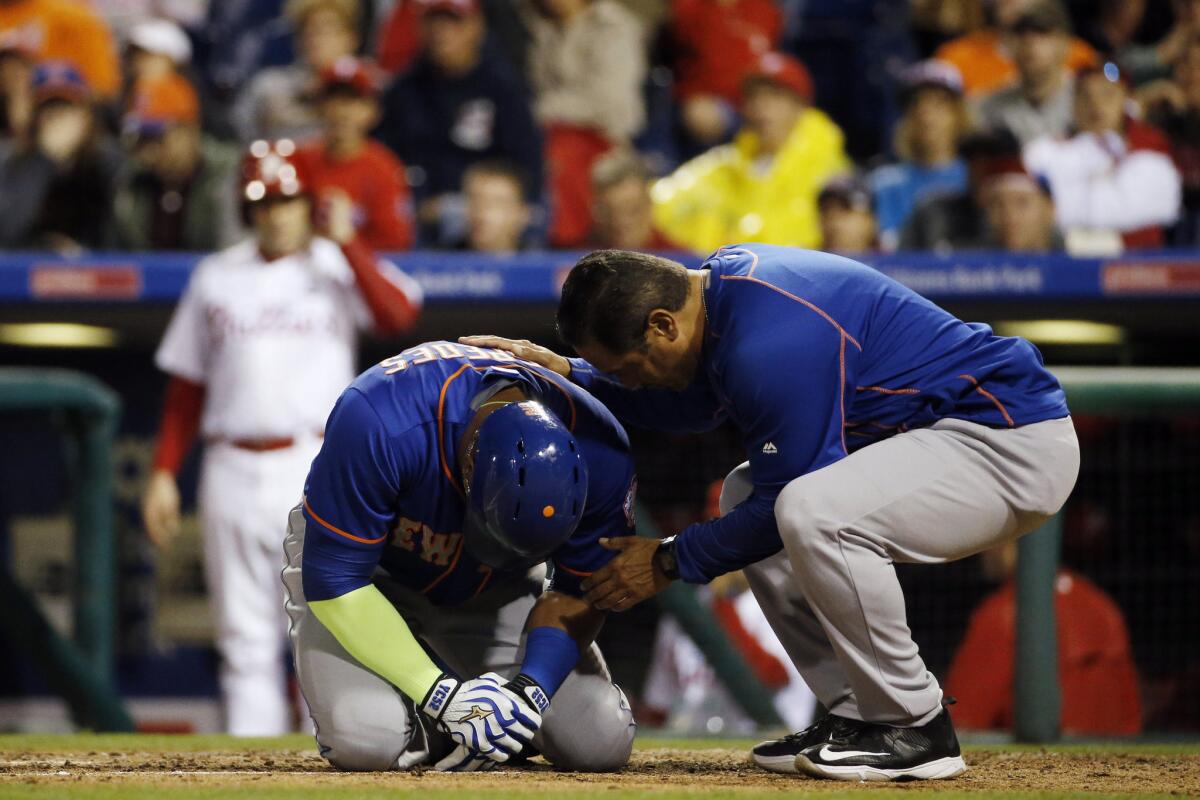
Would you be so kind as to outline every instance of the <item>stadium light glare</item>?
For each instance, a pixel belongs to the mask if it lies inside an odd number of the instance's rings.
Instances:
[[[56,348],[102,348],[117,346],[119,339],[118,332],[113,328],[73,323],[10,323],[0,325],[0,344],[27,347]]]
[[[998,334],[1006,336],[1019,336],[1038,344],[1065,345],[1118,345],[1125,342],[1126,332],[1122,326],[1083,320],[1062,320],[1048,319],[1041,320],[1002,321],[995,324],[994,329]]]

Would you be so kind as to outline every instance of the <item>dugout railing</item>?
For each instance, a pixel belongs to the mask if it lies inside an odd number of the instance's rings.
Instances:
[[[76,726],[101,731],[132,731],[134,724],[115,687],[117,557],[114,531],[112,447],[122,403],[116,393],[90,376],[68,370],[0,368],[0,413],[49,415],[58,423],[71,477],[70,498],[74,553],[72,576],[73,640],[62,637],[46,618],[33,595],[20,585],[8,568],[0,568],[0,627],[8,641],[24,650],[48,686],[66,701]],[[8,451],[7,457],[20,456]]]

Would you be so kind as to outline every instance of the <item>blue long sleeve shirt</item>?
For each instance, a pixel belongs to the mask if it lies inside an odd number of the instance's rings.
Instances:
[[[782,547],[774,516],[775,499],[788,482],[840,460],[858,449],[898,433],[954,418],[1003,429],[1068,416],[1064,394],[1034,346],[1023,339],[995,336],[987,325],[963,322],[897,282],[859,262],[822,252],[744,243],[720,249],[706,261],[705,326],[702,354],[693,386],[682,392],[659,389],[628,390],[581,359],[572,359],[572,379],[610,408],[618,419],[632,425],[670,431],[706,431],[728,419],[742,431],[754,487],[751,497],[724,517],[688,527],[675,540],[680,573],[685,582],[702,583],[772,555]]]

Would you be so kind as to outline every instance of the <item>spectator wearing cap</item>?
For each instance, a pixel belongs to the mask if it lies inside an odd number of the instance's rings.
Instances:
[[[731,143],[715,147],[679,167],[674,173],[656,182],[651,191],[657,225],[664,234],[689,249],[708,253],[729,242],[746,241],[814,248],[821,243],[816,197],[829,178],[853,167],[844,151],[842,131],[825,114],[811,106],[813,89],[809,73],[799,61],[780,53],[763,54],[742,85],[743,126]]]
[[[535,115],[545,132],[545,159],[549,173],[550,211],[549,242],[557,248],[583,245],[589,233],[591,220],[590,171],[595,160],[614,147],[629,144],[646,124],[643,89],[647,71],[647,46],[644,28],[632,12],[615,0],[522,0],[522,6],[531,35],[526,73],[533,89]]]
[[[900,162],[875,169],[867,179],[874,193],[881,240],[885,250],[894,250],[903,227],[916,206],[925,198],[940,192],[961,192],[967,187],[967,171],[965,163],[958,155],[958,142],[968,129],[969,116],[962,94],[962,84],[956,68],[944,62],[929,60],[916,65],[902,76],[906,90],[905,110],[894,131],[894,148]]]
[[[933,58],[952,64],[961,73],[965,95],[969,97],[977,97],[1005,88],[1018,79],[1018,70],[1011,53],[1011,43],[1007,41],[1013,24],[1032,0],[988,0],[985,4],[986,22],[984,27],[948,42],[937,49]],[[1101,63],[1097,53],[1089,44],[1077,37],[1069,37],[1063,65],[1069,73]]]
[[[685,135],[694,145],[706,148],[726,140],[735,128],[742,81],[762,53],[777,50],[783,33],[783,14],[773,0],[672,0],[667,31],[673,54],[674,90],[680,106],[679,112]]]
[[[239,137],[244,141],[277,138],[304,139],[319,135],[322,123],[310,99],[319,86],[321,72],[340,58],[354,55],[359,45],[358,29],[360,10],[358,0],[287,0],[283,14],[293,29],[298,58],[294,64],[261,70],[239,94],[232,108],[232,121]]]
[[[1183,185],[1183,213],[1170,238],[1172,245],[1183,247],[1200,247],[1200,33],[1191,40],[1173,67],[1173,81],[1162,80],[1146,86],[1138,92],[1139,100],[1146,111],[1148,120],[1165,132],[1170,142],[1172,157],[1180,172]]]
[[[80,73],[92,93],[100,100],[115,97],[120,87],[120,74],[117,48],[111,31],[104,21],[84,3],[67,0],[0,0],[0,33],[11,31],[33,45],[37,62],[56,61],[70,62]]]
[[[990,169],[982,187],[987,228],[987,240],[984,246],[1009,252],[1041,253],[1064,250],[1064,242],[1056,226],[1054,205],[1048,182],[1043,178],[1031,175],[1024,167],[1020,158],[999,159]]]
[[[1016,84],[983,97],[977,105],[978,122],[984,127],[994,130],[1009,130],[1023,145],[1041,136],[1063,136],[1069,131],[1072,118],[1073,86],[1072,73],[1063,65],[1070,40],[1070,22],[1059,0],[1033,0],[1014,20],[1008,31],[1011,48],[1018,75]]]
[[[658,231],[653,220],[653,208],[649,193],[651,175],[642,157],[630,148],[621,148],[602,156],[593,166],[591,176],[593,211],[592,235],[589,245],[593,247],[643,251],[670,251],[684,249]]]
[[[1074,115],[1075,136],[1064,140],[1045,136],[1026,146],[1025,162],[1030,171],[1047,177],[1055,199],[1058,222],[1072,251],[1110,253],[1126,248],[1162,247],[1165,242],[1165,228],[1177,220],[1181,202],[1181,176],[1170,156],[1170,146],[1162,132],[1129,116],[1127,86],[1114,65],[1108,64],[1103,68],[1085,71],[1078,76]]]
[[[983,131],[968,135],[959,143],[959,155],[967,165],[968,183],[964,191],[933,194],[919,203],[900,233],[900,249],[904,251],[927,250],[941,253],[987,247],[990,242],[986,216],[986,183],[1003,163],[1020,164],[1020,145],[1008,131]]]
[[[133,85],[123,125],[129,158],[117,184],[114,221],[117,246],[130,250],[214,251],[230,246],[243,234],[235,199],[240,154],[237,149],[201,134],[198,97],[190,84],[181,75],[169,73],[140,79]]]
[[[872,191],[866,182],[854,177],[839,177],[828,183],[820,192],[817,200],[822,241],[821,249],[831,252],[845,254],[867,253],[879,250],[879,236],[877,219]]]
[[[111,140],[102,134],[94,112],[92,92],[75,66],[64,62],[44,62],[35,69],[32,87],[34,107],[28,140],[12,148],[0,165],[0,247],[46,248],[66,252],[104,246],[112,206],[113,184],[119,156]]]
[[[131,84],[146,78],[153,78],[175,74],[187,69],[192,59],[192,48],[190,39],[180,26],[168,19],[148,19],[136,23],[131,27],[126,38],[126,60]]]
[[[32,86],[36,55],[36,48],[32,43],[25,41],[18,30],[0,31],[0,147],[10,147],[15,139],[19,140],[25,136],[33,113],[33,99]]]
[[[376,77],[367,62],[348,56],[335,62],[324,70],[316,104],[324,124],[324,136],[302,146],[297,154],[312,185],[319,209],[329,203],[350,203],[357,233],[371,249],[391,251],[409,249],[414,238],[411,216],[411,200],[404,174],[404,165],[384,146],[368,136],[380,117]]]
[[[462,192],[465,202],[465,230],[462,238],[452,248],[501,256],[509,255],[525,248],[532,211],[525,195],[526,182],[518,167],[505,161],[478,161],[464,172]]]
[[[527,93],[521,78],[504,60],[484,47],[485,23],[477,0],[428,0],[420,18],[425,46],[411,70],[397,79],[382,97],[383,115],[377,136],[405,162],[416,205],[421,240],[431,244],[456,242],[464,227],[463,175],[470,165],[482,161],[503,161],[518,167],[527,182],[522,193],[533,201],[541,195],[543,167],[542,137],[533,117]]]

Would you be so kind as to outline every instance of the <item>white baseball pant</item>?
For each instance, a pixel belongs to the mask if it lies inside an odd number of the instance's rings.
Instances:
[[[872,444],[829,466],[789,482],[776,502],[775,512],[784,551],[745,569],[753,592],[796,667],[827,710],[844,717],[903,726],[922,725],[940,713],[941,688],[922,660],[907,624],[904,597],[892,562],[941,563],[972,555],[1032,531],[1061,509],[1075,484],[1079,466],[1079,446],[1070,417],[1003,430],[949,419]],[[741,464],[726,478],[719,504],[724,515],[752,491],[748,464]]]
[[[314,723],[319,751],[333,766],[343,770],[382,771],[429,764],[449,752],[448,739],[438,732],[429,737],[414,718],[422,712],[395,687],[353,659],[310,611],[304,597],[301,570],[306,521],[299,506],[291,512],[284,550],[288,561],[282,575],[297,675]],[[420,594],[400,585],[379,569],[373,582],[396,608],[415,635],[442,664],[464,679],[493,671],[509,679],[518,673],[524,654],[524,624],[544,586],[545,567],[540,566],[526,574],[494,581],[484,593],[457,607],[437,607]],[[553,697],[533,744],[556,768],[573,771],[614,771],[626,766],[637,726],[624,693],[612,681],[598,647],[593,643]]]
[[[205,575],[214,617],[217,648],[221,659],[219,677],[226,730],[236,736],[273,736],[292,731],[285,667],[286,617],[282,612],[278,578],[283,559],[278,536],[290,510],[302,494],[310,463],[320,449],[321,440],[314,435],[300,439],[290,448],[255,452],[217,441],[206,446],[197,496],[204,539]]]

